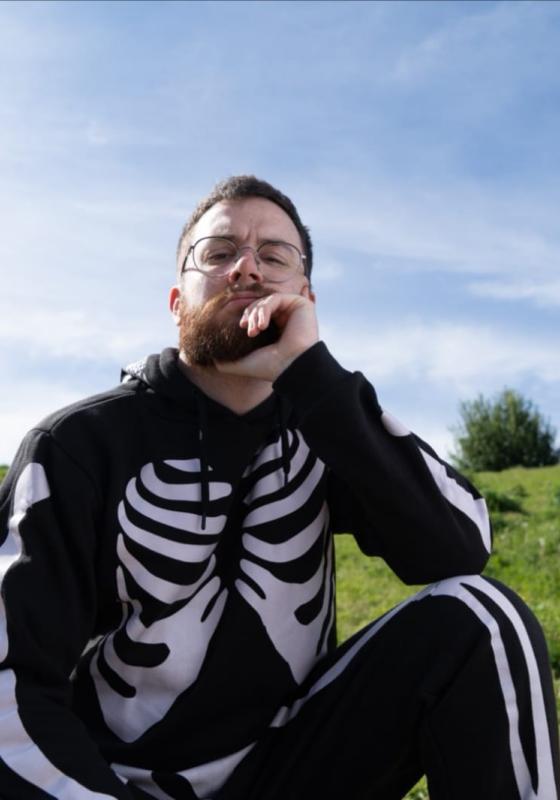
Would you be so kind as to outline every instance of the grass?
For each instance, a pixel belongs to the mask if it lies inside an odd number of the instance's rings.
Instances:
[[[533,469],[516,468],[497,473],[481,473],[470,477],[486,497],[491,513],[494,531],[494,550],[484,574],[500,579],[517,591],[534,611],[542,624],[547,638],[555,683],[556,702],[560,712],[560,466]],[[368,559],[361,554],[351,536],[337,536],[338,633],[341,641],[412,593],[415,589],[402,584],[381,559]],[[424,778],[406,795],[406,800],[429,800]],[[0,482],[8,468],[0,465]]]
[[[547,638],[555,683],[556,707],[560,710],[560,466],[532,469],[516,468],[497,473],[481,473],[470,477],[487,498],[494,529],[494,550],[484,574],[500,579],[517,591],[539,618]],[[415,591],[413,587],[405,586],[380,559],[368,559],[361,554],[351,536],[336,537],[337,560],[338,633],[341,641]],[[423,779],[407,796],[406,800],[428,800],[427,786]]]

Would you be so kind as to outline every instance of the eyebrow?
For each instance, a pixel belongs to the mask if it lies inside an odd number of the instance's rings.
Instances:
[[[217,231],[214,231],[206,236],[201,238],[215,237],[224,238],[232,241],[237,245],[239,245],[241,241],[241,237],[227,229],[222,229],[218,228]],[[299,244],[294,244],[286,239],[278,235],[274,236],[270,235],[258,239],[258,245],[271,242],[280,242],[295,246],[299,251],[301,248]]]

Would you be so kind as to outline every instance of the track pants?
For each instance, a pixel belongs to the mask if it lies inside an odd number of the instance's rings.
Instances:
[[[303,684],[297,698],[279,712],[267,732],[237,768],[218,795],[219,800],[400,800],[423,774],[427,774],[431,800],[560,800],[557,721],[546,646],[536,618],[513,592],[497,582],[478,576],[462,576],[430,585],[358,633],[318,664]]]

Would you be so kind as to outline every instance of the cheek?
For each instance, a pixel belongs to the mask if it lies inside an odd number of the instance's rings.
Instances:
[[[309,286],[307,280],[298,277],[292,281],[287,284],[285,290],[288,293],[298,294],[306,297],[310,297],[310,293]]]
[[[183,308],[188,311],[202,307],[204,305],[222,289],[217,281],[211,281],[203,276],[197,274],[193,274],[183,283],[182,300]]]

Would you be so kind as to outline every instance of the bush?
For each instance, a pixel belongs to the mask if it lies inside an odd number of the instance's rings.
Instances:
[[[474,401],[465,401],[460,404],[461,424],[454,429],[456,450],[453,459],[459,468],[476,471],[497,471],[516,466],[532,467],[553,465],[559,462],[559,455],[554,446],[556,431],[531,402],[514,390],[506,388],[493,400],[489,400],[480,395]]]
[[[489,512],[494,513],[514,512],[519,513],[523,513],[523,508],[519,499],[513,492],[508,493],[504,492],[500,492],[490,489],[485,490],[484,488],[479,486],[480,491],[484,497]]]

